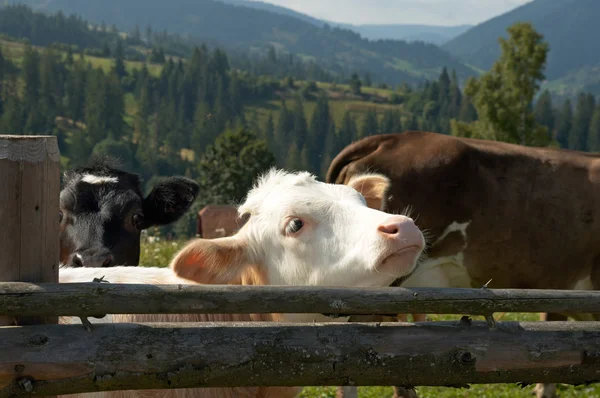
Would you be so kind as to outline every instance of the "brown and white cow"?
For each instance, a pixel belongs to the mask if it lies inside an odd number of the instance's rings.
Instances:
[[[426,132],[411,131],[398,134],[378,135],[367,137],[348,146],[334,158],[328,171],[327,182],[346,184],[356,175],[367,172],[376,172],[387,176],[391,181],[386,210],[392,213],[409,212],[428,238],[427,258],[402,285],[406,287],[480,287],[491,280],[489,288],[572,289],[599,289],[600,282],[600,156],[581,152],[548,148],[527,147],[500,142],[456,137]],[[553,396],[551,385],[545,390],[538,384],[538,396]],[[566,314],[549,314],[549,319],[566,320]]]
[[[259,284],[309,286],[387,287],[395,280],[411,274],[420,258],[425,242],[423,235],[410,218],[381,211],[389,185],[387,177],[371,174],[356,176],[345,185],[329,184],[317,181],[310,173],[294,173],[272,170],[260,178],[239,209],[239,214],[248,220],[234,236],[214,239],[196,239],[189,242],[172,260],[169,268],[123,267],[97,268],[61,268],[59,273],[60,283],[86,282],[102,277],[110,283],[191,284]],[[130,397],[135,396],[178,397],[283,397],[296,395],[300,389],[266,388],[240,388],[200,389],[112,392],[81,394],[82,397]],[[182,314],[178,315],[108,315],[100,319],[89,319],[95,323],[177,321],[181,322],[269,320],[273,318],[256,315],[247,316]],[[275,320],[298,322],[320,321],[330,322],[335,319],[319,314],[284,314]],[[61,323],[78,323],[78,318],[62,317]]]

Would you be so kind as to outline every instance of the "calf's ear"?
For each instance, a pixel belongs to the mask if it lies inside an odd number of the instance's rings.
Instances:
[[[227,238],[207,239],[195,239],[189,242],[184,248],[180,250],[172,260],[169,266],[175,273],[179,277],[204,284],[226,284],[235,279],[239,278],[244,270],[249,264],[247,253],[247,243],[242,239],[235,237],[225,237]]]
[[[166,225],[178,220],[187,212],[198,195],[199,191],[199,185],[194,181],[190,179],[182,177],[169,177],[155,185],[153,189],[143,201],[144,221],[143,229],[157,225]]]
[[[365,197],[368,207],[379,210],[384,210],[386,203],[386,196],[391,184],[389,178],[380,174],[362,174],[351,178],[348,182],[347,185],[355,189]]]

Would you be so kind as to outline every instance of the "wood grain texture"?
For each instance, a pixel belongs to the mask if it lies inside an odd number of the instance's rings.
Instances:
[[[483,323],[444,322],[425,324],[390,323],[382,324],[314,324],[226,323],[99,324],[89,333],[80,325],[45,325],[0,328],[0,397],[27,395],[17,380],[28,380],[36,395],[98,391],[192,387],[342,385],[464,386],[470,383],[525,383],[548,382],[575,384],[600,381],[600,324],[595,322],[567,322],[501,323],[492,331]]]
[[[41,284],[27,283],[0,283],[0,315],[72,315],[76,316],[110,314],[199,313],[308,313],[359,314],[389,314],[414,313],[488,315],[497,312],[519,312],[600,313],[600,291],[529,290],[525,289],[469,289],[447,288],[339,288],[276,286],[192,285],[158,285],[95,283]]]
[[[0,281],[49,282],[58,282],[59,248],[59,197],[60,187],[59,152],[56,136],[14,136],[0,135],[0,226],[0,247],[3,251],[0,263]],[[57,317],[41,318],[37,317],[15,318],[2,317],[0,324],[14,324],[57,323]]]

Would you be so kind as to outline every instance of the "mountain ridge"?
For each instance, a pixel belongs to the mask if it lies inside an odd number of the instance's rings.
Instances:
[[[211,0],[172,0],[168,4],[161,0],[104,0],[100,3],[74,0],[9,0],[9,2],[27,4],[35,9],[55,12],[60,10],[67,14],[75,13],[94,23],[104,22],[109,25],[115,24],[119,30],[132,31],[136,25],[143,27],[149,25],[158,30],[163,30],[203,40],[214,40],[226,48],[248,51],[266,51],[271,46],[297,55],[306,60],[316,60],[335,72],[348,75],[353,72],[370,72],[375,83],[384,82],[388,84],[415,83],[437,78],[443,67],[456,70],[458,76],[463,79],[478,73],[436,45],[421,42],[409,43],[405,41],[385,40],[371,41],[352,31],[325,25],[321,28],[297,18],[241,5]]]

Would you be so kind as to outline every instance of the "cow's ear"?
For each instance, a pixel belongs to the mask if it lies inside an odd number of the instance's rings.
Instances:
[[[388,177],[380,174],[363,174],[351,178],[347,185],[355,189],[365,197],[368,207],[379,210],[384,210],[386,202],[385,199],[390,186],[390,181]]]
[[[179,277],[204,284],[227,284],[233,280],[238,279],[249,264],[247,253],[247,243],[243,240],[237,237],[225,237],[227,238],[207,239],[194,239],[178,252],[171,262],[169,266],[175,273]]]
[[[144,218],[144,222],[143,229],[157,225],[166,225],[178,220],[188,211],[198,194],[199,190],[199,186],[195,181],[182,177],[169,177],[156,184],[152,190],[144,200],[143,204]]]

